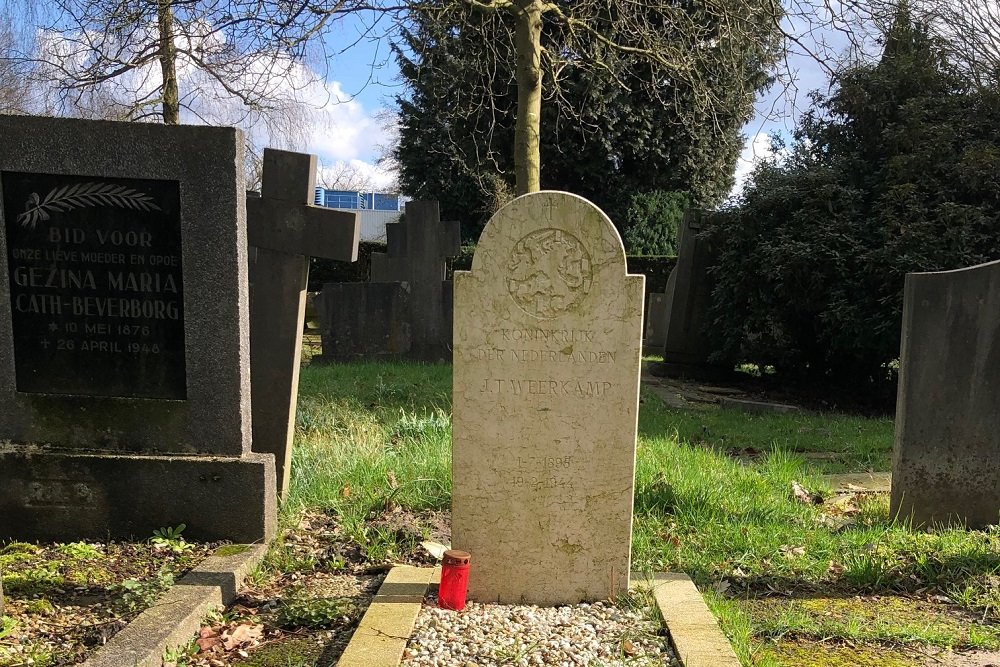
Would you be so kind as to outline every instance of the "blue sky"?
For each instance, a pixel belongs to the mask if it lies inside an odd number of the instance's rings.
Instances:
[[[250,131],[256,144],[316,153],[327,175],[349,168],[368,181],[365,187],[389,188],[393,177],[375,163],[391,142],[384,120],[379,118],[379,112],[392,105],[392,97],[402,92],[398,71],[386,34],[390,32],[390,17],[383,16],[372,26],[373,16],[352,15],[335,23],[326,39],[326,58],[295,68],[289,75],[274,79],[273,94],[278,98],[300,101],[301,116],[296,116],[290,127],[267,127],[260,123]],[[775,131],[790,133],[797,111],[806,108],[808,91],[827,86],[827,76],[813,59],[792,54],[786,67],[794,82],[790,88],[779,85],[757,103],[758,115],[743,129],[748,139],[736,171],[738,183],[749,171],[754,160],[769,153],[768,134]],[[182,112],[182,122],[209,122],[223,125],[240,123],[245,109],[208,81],[193,66],[177,68],[182,91],[194,91],[198,115]],[[795,34],[806,34],[825,18],[809,10],[786,22],[786,29]],[[134,74],[131,84],[141,91],[157,83],[160,73],[152,66]],[[828,38],[836,45],[836,30],[812,33],[810,40],[817,42]],[[812,0],[784,0],[790,3],[807,5]],[[57,38],[48,44],[58,52],[60,45]],[[246,76],[259,76],[251,66]]]

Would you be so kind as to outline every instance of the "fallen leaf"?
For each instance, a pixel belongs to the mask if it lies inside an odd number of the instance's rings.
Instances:
[[[625,653],[630,656],[635,655],[639,652],[638,651],[630,640],[625,639],[622,643],[622,648]]]
[[[820,504],[823,502],[822,495],[811,493],[804,487],[796,481],[793,480],[791,484],[792,495],[793,499],[803,503],[812,504]]]
[[[239,624],[229,631],[228,636],[224,635],[223,647],[228,651],[233,649],[260,639],[262,635],[262,626],[249,624]]]
[[[205,637],[195,640],[200,652],[208,652],[222,644],[222,640],[218,636],[212,637]]]
[[[444,552],[450,548],[443,544],[433,541],[421,541],[421,546],[433,557],[439,560],[443,558]]]
[[[208,652],[223,643],[220,637],[221,626],[217,627],[202,627],[199,632],[199,637],[196,641],[200,652]]]
[[[793,547],[789,545],[782,545],[778,550],[787,558],[793,558],[802,556],[807,552],[804,546]]]
[[[793,480],[791,484],[793,498],[801,502],[808,503],[812,500],[809,492],[796,481]]]
[[[720,581],[713,584],[712,587],[716,592],[721,594],[726,592],[731,586],[731,583],[727,580],[724,579]]]

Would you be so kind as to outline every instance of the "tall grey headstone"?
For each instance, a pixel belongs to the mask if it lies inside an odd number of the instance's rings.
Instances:
[[[708,269],[714,258],[714,254],[707,241],[698,235],[702,228],[702,211],[690,210],[686,212],[678,233],[678,256],[676,265],[670,274],[665,292],[666,304],[666,318],[662,326],[664,340],[663,355],[665,363],[692,365],[705,364],[710,350],[703,332],[706,321],[712,288]]]
[[[948,522],[963,523],[974,529],[997,523],[1000,518],[1000,261],[953,271],[910,274],[906,275],[895,436],[892,467],[891,515],[903,519],[912,518],[917,526]]]
[[[359,215],[311,205],[316,177],[317,156],[265,148],[263,159],[262,196],[247,199],[248,219],[251,334],[251,371],[253,427],[253,451],[274,454],[279,497],[287,495],[291,463],[309,262],[311,256],[352,262],[357,260],[360,226]]]
[[[615,227],[597,207],[576,195],[560,192],[541,192],[519,197],[496,213],[483,231],[470,272],[455,273],[452,545],[472,553],[468,595],[478,601],[554,605],[601,599],[627,592],[629,577],[644,278],[626,274],[624,249]]]
[[[155,528],[185,523],[187,537],[247,542],[269,538],[275,529],[274,458],[251,452],[248,294],[242,134],[233,129],[7,116],[0,116],[0,444],[0,539],[66,539],[149,536]]]
[[[643,347],[649,353],[660,353],[666,341],[665,332],[665,326],[668,315],[666,294],[660,293],[649,293],[647,301],[647,305],[644,322],[645,327]]]

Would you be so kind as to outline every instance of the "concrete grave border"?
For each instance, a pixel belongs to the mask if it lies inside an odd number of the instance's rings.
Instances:
[[[211,555],[177,581],[164,595],[97,650],[83,663],[82,667],[161,667],[165,650],[187,645],[197,634],[206,615],[215,608],[227,606],[232,602],[251,570],[263,560],[268,548],[267,544],[223,546],[220,550],[243,550],[229,555]]]
[[[440,568],[420,568],[409,566],[396,566],[388,574],[339,660],[338,667],[397,667],[400,663],[427,591],[440,578]],[[630,588],[651,588],[675,652],[683,667],[739,667],[740,663],[732,647],[691,579],[684,573],[657,573],[649,577],[641,573],[633,573]]]

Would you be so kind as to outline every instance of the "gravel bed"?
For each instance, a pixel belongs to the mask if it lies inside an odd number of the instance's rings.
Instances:
[[[557,607],[545,607],[468,603],[461,613],[440,609],[435,599],[427,598],[419,614],[414,632],[404,653],[402,664],[411,667],[492,667],[502,665],[525,667],[553,666],[568,667],[599,665],[603,667],[650,665],[680,667],[661,624],[655,621],[651,610],[622,608],[608,601]]]

